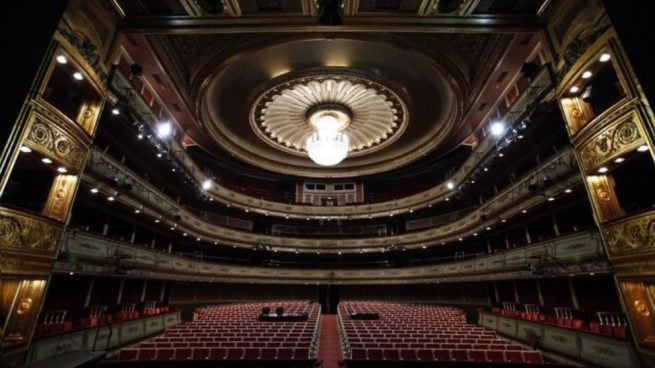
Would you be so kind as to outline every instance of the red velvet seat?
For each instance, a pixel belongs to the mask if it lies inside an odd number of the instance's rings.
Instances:
[[[492,362],[498,363],[505,362],[505,355],[504,351],[500,350],[487,350],[486,353],[486,357],[487,361]]]
[[[430,361],[434,360],[433,351],[430,349],[420,349],[418,350],[417,351],[417,356],[418,360],[425,361]]]
[[[264,360],[272,360],[276,359],[277,353],[276,349],[272,348],[262,348],[260,354],[259,359]]]
[[[175,349],[175,354],[174,359],[177,360],[187,360],[191,359],[192,353],[192,349],[190,348],[177,348],[179,349]]]
[[[451,360],[456,361],[467,361],[469,360],[467,352],[467,350],[461,349],[453,349],[451,351],[450,350]]]
[[[469,360],[477,362],[486,362],[487,360],[486,355],[484,350],[469,350],[468,353]]]
[[[246,348],[244,354],[243,359],[248,360],[256,360],[260,358],[260,349],[258,348]]]
[[[368,349],[367,352],[367,356],[368,360],[380,361],[383,360],[383,350],[379,349]]]
[[[147,348],[145,349],[139,349],[138,360],[143,361],[154,360],[158,350],[154,349]]]
[[[400,352],[400,356],[402,360],[413,361],[418,360],[417,353],[418,352],[414,349],[402,349]]]
[[[195,348],[193,349],[192,358],[194,360],[205,360],[209,358],[210,350],[210,348],[204,347],[200,348]]]
[[[436,349],[433,351],[433,355],[436,361],[451,361],[450,352],[450,350],[444,349]]]
[[[523,351],[523,360],[524,362],[535,363],[543,363],[544,361],[541,352],[535,351]]]
[[[351,349],[351,359],[354,360],[366,360],[367,358],[366,349],[360,348],[353,348],[355,349]]]
[[[400,360],[399,350],[395,349],[385,349],[384,352],[384,360],[391,361],[396,361]]]
[[[294,359],[310,359],[309,354],[309,349],[307,348],[294,348]]]
[[[512,350],[508,351],[505,351],[505,356],[506,362],[515,363],[519,363],[523,362],[523,360],[522,351],[518,350]]]
[[[156,360],[160,360],[164,361],[167,360],[171,360],[174,358],[175,352],[175,348],[158,348],[157,351],[156,356]]]
[[[211,348],[209,358],[211,360],[222,360],[226,358],[228,349],[223,347],[219,347],[221,348]]]
[[[244,354],[244,350],[241,348],[232,347],[234,348],[228,348],[227,355],[225,359],[230,360],[238,360],[242,359]]]
[[[290,348],[278,348],[277,351],[277,360],[291,360],[293,357],[293,350]]]

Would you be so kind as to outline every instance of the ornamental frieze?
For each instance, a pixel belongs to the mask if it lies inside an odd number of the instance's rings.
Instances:
[[[643,139],[634,115],[633,114],[630,118],[618,124],[609,127],[600,133],[581,148],[580,153],[581,163],[585,171],[591,171],[597,166],[622,153],[633,148],[640,143]]]
[[[611,258],[649,252],[655,252],[655,212],[650,213],[626,220],[607,226],[604,231]]]
[[[0,249],[26,253],[50,256],[56,256],[58,242],[62,234],[62,227],[38,218],[27,215],[8,209],[0,208]]]
[[[33,114],[29,132],[26,138],[27,143],[33,148],[55,158],[66,166],[70,171],[79,172],[84,162],[85,156],[87,149],[63,130],[54,124],[47,121],[37,114]]]

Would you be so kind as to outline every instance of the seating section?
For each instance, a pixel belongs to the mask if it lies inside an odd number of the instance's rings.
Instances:
[[[351,361],[426,361],[510,363],[544,363],[541,352],[525,350],[522,346],[498,337],[495,332],[478,326],[466,323],[464,311],[448,307],[384,302],[349,301],[341,302],[338,309],[342,347]],[[368,320],[350,319],[351,313],[379,313],[379,319]]]
[[[141,343],[135,347],[121,349],[118,357],[118,361],[199,361],[224,360],[235,361],[246,360],[250,361],[263,360],[269,361],[278,360],[314,360],[317,343],[320,312],[320,304],[303,301],[271,301],[209,306],[196,309],[193,322],[186,323],[167,329],[164,334]],[[308,314],[307,321],[281,322],[266,322],[258,320],[264,306],[273,310],[278,307],[283,307],[285,312],[291,314]]]

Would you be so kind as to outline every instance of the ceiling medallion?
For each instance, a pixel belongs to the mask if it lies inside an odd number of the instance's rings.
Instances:
[[[357,156],[371,152],[389,144],[398,138],[406,128],[407,120],[407,109],[403,101],[390,89],[378,83],[362,77],[348,74],[327,73],[312,75],[286,81],[268,90],[257,99],[251,110],[250,122],[252,128],[259,137],[272,146],[289,153],[310,157],[317,164],[323,166],[332,166],[337,164],[348,156]]]

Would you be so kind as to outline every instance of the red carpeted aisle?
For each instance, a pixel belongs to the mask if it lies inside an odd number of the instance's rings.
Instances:
[[[333,314],[324,314],[321,318],[321,329],[318,347],[317,360],[322,361],[322,368],[338,368],[339,363],[342,359],[342,354],[338,331],[337,316]]]

